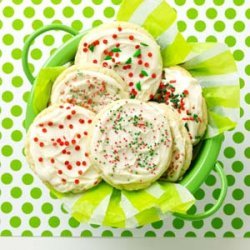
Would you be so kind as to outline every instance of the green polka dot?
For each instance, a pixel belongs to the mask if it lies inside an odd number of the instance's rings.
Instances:
[[[164,233],[164,237],[175,237],[175,233],[172,231],[167,231]]]
[[[60,224],[60,219],[58,217],[54,216],[50,218],[49,221],[49,225],[54,228],[58,227]]]
[[[69,220],[69,224],[72,228],[76,228],[79,227],[80,223],[81,222],[78,222],[75,218],[71,217]]]
[[[23,21],[21,19],[17,19],[13,21],[12,25],[15,30],[21,30],[23,27]]]
[[[22,180],[25,185],[31,185],[33,182],[33,176],[30,174],[25,174],[24,176],[23,174]]]
[[[99,225],[95,224],[91,224],[89,225],[93,228],[99,228],[101,226]]]
[[[18,48],[14,49],[13,48],[11,55],[13,56],[11,57],[17,60],[21,58],[22,54],[22,50]]]
[[[202,200],[204,198],[205,194],[204,190],[200,189],[198,189],[195,194],[196,195],[194,195],[197,200]]]
[[[50,7],[46,7],[43,12],[43,15],[47,18],[52,18],[53,17],[55,13],[54,14],[54,9]]]
[[[193,232],[187,232],[185,235],[185,237],[190,238],[192,238],[197,237],[195,233]]]
[[[219,197],[221,190],[219,189],[214,189],[213,193],[212,193],[215,200],[217,200]]]
[[[21,197],[22,193],[22,190],[18,187],[13,187],[11,190],[11,196],[16,199]]]
[[[72,3],[76,5],[80,4],[82,0],[71,0]]]
[[[28,7],[24,9],[24,13],[25,17],[30,18],[31,18],[35,15],[35,11],[34,8],[30,7]]]
[[[235,229],[239,229],[243,227],[243,222],[241,218],[234,218],[231,223],[232,227]]]
[[[198,12],[195,8],[191,8],[187,11],[187,15],[189,19],[193,19],[197,18],[198,14]]]
[[[31,197],[34,199],[39,199],[41,197],[42,193],[42,191],[38,188],[33,188],[30,193]]]
[[[12,7],[8,6],[6,6],[3,10],[3,15],[8,18],[13,16],[14,14],[14,9]]]
[[[47,231],[43,231],[41,235],[43,237],[52,237],[53,235],[51,231],[45,230]]]
[[[10,129],[13,125],[13,121],[9,118],[4,118],[2,121],[2,127],[6,129]]]
[[[186,2],[186,0],[175,0],[175,3],[180,6],[184,5]]]
[[[52,3],[56,5],[61,3],[62,0],[51,0]]]
[[[74,21],[73,21],[71,25],[73,29],[74,28],[76,30],[80,31],[83,27],[83,25],[81,21],[80,20],[76,20]]]
[[[3,184],[7,185],[11,183],[13,179],[11,174],[7,173],[5,173],[1,176],[1,180]]]
[[[41,28],[43,26],[43,22],[40,20],[35,20],[32,22],[32,26],[34,30]]]
[[[114,5],[118,5],[121,4],[122,0],[111,0],[111,1]],[[99,0],[94,0],[97,1]]]
[[[14,130],[11,134],[11,136],[12,140],[17,142],[21,140],[23,136],[21,131],[18,130]]]
[[[11,109],[11,113],[13,116],[17,116],[16,117],[21,115],[22,113],[22,108],[18,105],[14,105]]]
[[[81,232],[81,237],[92,237],[92,232],[89,230],[85,230]]]
[[[200,5],[199,6],[204,4],[205,2],[205,0],[194,0],[194,2],[196,5]]]
[[[244,56],[244,52],[240,50],[235,50],[237,51],[234,51],[233,55],[236,61],[240,61],[243,60]]]
[[[32,213],[33,211],[33,205],[31,203],[27,202],[22,205],[22,209],[23,213],[28,214]]]
[[[49,214],[52,213],[53,209],[53,206],[49,203],[47,202],[43,204],[41,210],[42,208],[42,212],[45,214]]]
[[[225,12],[225,16],[229,19],[234,19],[236,15],[236,13],[235,9],[231,8],[228,8]]]
[[[37,48],[35,50],[34,48],[31,52],[31,57],[35,60],[39,60],[41,58],[42,54],[41,50]]]
[[[34,234],[30,231],[28,230],[24,230],[26,231],[23,231],[21,235],[25,237],[32,237],[33,235]]]
[[[226,158],[233,158],[235,155],[235,149],[232,147],[227,147],[226,149],[225,147],[224,154]]]
[[[215,185],[216,181],[216,180],[215,176],[211,175],[209,175],[206,181],[205,180],[206,185],[211,186]]]
[[[42,0],[31,0],[32,2],[33,3],[37,5],[41,4],[42,2]]]
[[[244,166],[242,162],[238,161],[234,161],[236,162],[233,162],[232,167],[233,171],[237,173],[241,172],[242,171]]]
[[[68,214],[68,213],[67,209],[66,209],[64,204],[61,205],[61,210],[64,214]]]
[[[234,142],[240,144],[238,143],[242,143],[244,140],[244,134],[240,132],[238,132],[234,134],[233,137]]]
[[[20,217],[16,216],[13,216],[10,220],[10,224],[13,228],[17,228],[21,225],[21,221]]]
[[[1,211],[6,214],[10,213],[11,211],[12,213],[12,204],[9,202],[3,202],[1,205]]]
[[[127,230],[126,230],[121,233],[121,237],[133,237],[133,233],[131,231]]]
[[[28,91],[23,94],[23,98],[24,102],[26,102],[27,104],[30,94],[30,92]]]
[[[236,200],[242,200],[244,196],[244,192],[240,189],[235,189],[232,193],[232,197]]]
[[[3,236],[12,236],[12,235],[11,231],[7,230],[3,230],[3,232],[2,230],[0,235]]]
[[[219,6],[224,4],[224,0],[213,0],[214,4]]]
[[[248,104],[250,104],[250,93],[247,93],[245,96],[245,102]]]
[[[173,226],[175,229],[179,229],[183,228],[184,224],[184,221],[180,219],[176,218],[173,220]]]
[[[104,9],[104,16],[108,18],[110,18],[114,16],[115,12],[115,11],[112,7],[108,7]]]
[[[60,20],[53,20],[52,23],[55,24],[62,24],[62,21]]]
[[[23,164],[19,161],[21,160],[12,160],[10,164],[12,170],[15,171],[19,171],[21,169],[22,165]]]
[[[250,215],[250,204],[246,204],[244,207],[244,212],[246,215]]]
[[[245,40],[245,44],[249,47],[250,47],[250,36],[248,36]]]
[[[245,28],[245,24],[241,21],[236,21],[234,24],[234,30],[238,32],[242,32]]]
[[[12,92],[8,91],[4,91],[6,92],[3,92],[2,97],[3,101],[7,102],[8,103],[12,101],[13,100],[13,96]]]
[[[12,82],[11,80],[13,86],[16,87],[21,87],[23,83],[23,79],[19,76],[16,76],[12,78]]]
[[[241,77],[240,80],[240,87],[241,89],[244,88],[245,84],[245,82]]]
[[[250,120],[248,120],[244,123],[246,124],[244,125],[246,130],[249,131],[250,131]]]
[[[217,218],[212,219],[211,224],[214,229],[220,229],[223,225],[223,220],[222,219],[217,217]]]
[[[240,117],[243,117],[244,115],[244,111],[242,107],[240,107]]]
[[[244,238],[250,238],[250,232],[247,232],[244,234]]]
[[[246,74],[250,76],[250,65],[247,65],[245,68],[245,70]]]
[[[145,233],[145,237],[156,237],[156,233],[153,231],[148,231]]]
[[[5,45],[12,45],[14,41],[14,37],[10,34],[5,34],[2,39],[2,40]]]
[[[153,228],[158,229],[162,228],[163,224],[163,221],[159,221],[155,222],[151,224]]]
[[[112,231],[108,230],[106,230],[102,232],[102,237],[113,237],[113,235]]]
[[[92,17],[94,14],[94,9],[91,7],[85,7],[83,10],[83,15],[88,18]]]
[[[43,39],[43,43],[47,46],[50,46],[54,44],[54,37],[51,35],[45,35]]]
[[[92,27],[96,27],[102,24],[103,22],[100,20],[96,20],[92,23]]]
[[[65,237],[72,237],[72,233],[68,230],[63,230],[60,235],[60,236]]]
[[[249,147],[245,149],[244,153],[246,157],[246,158],[250,159],[250,147]]]
[[[65,7],[63,10],[63,15],[67,18],[69,18],[73,16],[74,15],[74,11],[72,7]]]
[[[186,26],[187,27],[185,22],[183,21],[178,21],[177,26],[178,24],[178,29],[180,32],[184,32],[186,30]]]
[[[33,216],[35,217],[31,217],[29,221],[29,225],[33,228],[38,228],[40,226],[41,222],[39,218],[40,217]]]
[[[236,41],[235,37],[231,36],[227,36],[225,39],[225,43],[230,47],[231,47],[235,46],[236,42]]]
[[[247,9],[245,13],[246,17],[246,18],[250,19],[250,8],[248,9]]]
[[[63,43],[67,42],[68,41],[72,38],[72,35],[68,34],[67,34],[63,36]]]
[[[235,236],[233,232],[227,231],[229,232],[225,232],[223,235],[223,237],[228,238],[234,238]]]
[[[214,29],[219,32],[220,32],[224,31],[225,27],[225,23],[222,21],[216,21],[214,25]]]
[[[6,64],[5,62],[2,66],[2,69],[4,73],[8,74],[12,73],[14,68],[12,64],[8,62]]]
[[[52,192],[50,192],[50,197],[53,199],[57,199],[57,196]]]
[[[192,225],[195,229],[199,229],[202,228],[204,224],[203,220],[197,220],[199,221],[194,221],[193,220]]]
[[[189,36],[187,39],[187,42],[197,42],[198,41],[197,37],[193,36]]]
[[[206,42],[217,42],[217,38],[216,37],[211,35],[212,36],[208,36],[206,39]]]
[[[102,4],[103,0],[92,0],[93,3],[97,5],[98,5]]]
[[[232,175],[227,175],[227,178],[228,186],[233,186],[235,183],[235,177]]]
[[[1,151],[3,155],[7,157],[12,155],[13,151],[12,147],[10,145],[6,145],[2,147]]]
[[[189,214],[195,214],[197,210],[196,206],[194,205],[192,206],[191,207],[187,212]]]
[[[245,0],[233,0],[234,4],[238,6],[243,5],[245,2]]]

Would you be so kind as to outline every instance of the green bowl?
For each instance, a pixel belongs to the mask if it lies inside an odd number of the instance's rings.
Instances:
[[[213,214],[221,207],[227,192],[227,183],[225,174],[221,166],[217,161],[218,154],[219,154],[224,137],[224,135],[222,134],[213,138],[202,141],[199,145],[195,147],[195,151],[196,155],[195,160],[193,160],[189,170],[180,182],[184,186],[191,192],[194,194],[206,179],[213,169],[217,172],[221,180],[221,191],[216,204],[210,209],[203,213],[194,215],[186,214],[188,215],[178,214],[174,214],[175,216],[189,220],[197,220],[205,218]],[[35,38],[46,31],[55,30],[63,30],[75,36],[62,46],[56,50],[54,54],[53,54],[42,67],[47,67],[60,66],[73,61],[81,38],[89,31],[86,31],[80,34],[71,28],[63,25],[53,24],[41,28],[30,35],[25,44],[23,49],[22,62],[24,71],[27,77],[33,86],[32,87],[31,94],[27,106],[26,117],[25,122],[27,130],[37,114],[32,105],[34,91],[36,88],[36,80],[30,72],[28,64],[28,55],[30,47]]]

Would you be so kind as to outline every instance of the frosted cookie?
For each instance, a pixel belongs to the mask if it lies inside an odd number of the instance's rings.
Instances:
[[[121,99],[127,99],[129,96],[126,90],[127,87],[125,82],[112,70],[104,68],[98,65],[84,64],[86,65],[75,65],[68,68],[57,78],[52,88],[51,101],[52,104],[59,102],[67,102],[81,106],[90,110],[97,113],[104,107],[108,104],[114,101]]]
[[[149,100],[151,95],[155,94],[160,84],[162,73],[162,62],[159,45],[155,41],[153,37],[145,30],[139,26],[131,23],[123,22],[112,22],[114,23],[104,24],[99,26],[88,33],[83,37],[79,45],[75,60],[75,64],[90,63],[94,63],[114,70],[120,75],[127,84],[131,98],[135,98],[145,101]]]
[[[185,128],[179,115],[175,110],[168,106],[164,104],[150,103],[161,110],[167,118],[169,122],[173,138],[173,152],[171,162],[169,167],[163,175],[161,179],[169,181],[174,182],[180,179],[184,174],[189,167],[192,159],[192,145],[191,140],[186,129]]]
[[[120,100],[109,105],[95,117],[92,128],[92,134],[90,144],[90,156],[95,166],[104,180],[113,186],[120,189],[135,190],[145,188],[158,179],[168,168],[172,154],[172,137],[169,125],[165,116],[156,108],[146,103],[141,102],[137,100]]]
[[[81,107],[68,104],[59,104],[57,105],[53,105],[41,112],[35,119],[31,125],[28,132],[25,148],[27,160],[34,171],[40,178],[42,181],[51,186],[56,190],[63,193],[68,192],[78,192],[89,189],[99,183],[101,179],[100,176],[92,166],[89,159],[89,153],[87,150],[87,145],[89,129],[90,126],[94,117],[94,113]]]
[[[197,80],[190,75],[186,70],[180,67],[173,67],[169,68],[165,68],[162,81],[156,95],[151,99],[158,102],[163,102],[177,110],[180,115],[183,122],[188,132],[191,139],[193,145],[197,144],[205,133],[207,126],[207,110],[205,100],[202,95],[202,89]]]

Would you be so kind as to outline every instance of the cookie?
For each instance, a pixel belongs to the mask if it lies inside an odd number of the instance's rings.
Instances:
[[[182,177],[190,166],[192,158],[192,143],[187,131],[184,126],[180,116],[179,115],[176,110],[164,104],[150,103],[159,109],[161,109],[163,113],[167,118],[169,122],[171,131],[173,138],[173,152],[171,162],[169,167],[163,175],[161,179],[172,182],[175,182],[182,178]]]
[[[75,59],[75,64],[90,63],[95,63],[107,68],[113,69],[127,83],[127,87],[131,98],[135,98],[144,101],[150,100],[150,96],[155,94],[160,84],[162,73],[162,62],[159,45],[155,41],[154,39],[146,30],[135,24],[124,22],[115,22],[107,24],[103,24],[92,30],[83,37],[80,43]]]
[[[125,82],[112,70],[104,68],[98,65],[86,64],[84,65],[75,65],[68,68],[58,77],[53,85],[51,96],[51,103],[53,104],[59,102],[66,102],[81,106],[92,111],[96,113],[98,112],[108,104],[114,101],[121,99],[125,99],[129,96],[126,90],[127,87]]]
[[[104,180],[113,186],[119,189],[134,190],[142,189],[147,187],[158,179],[168,169],[172,156],[172,146],[173,142],[171,132],[168,121],[161,110],[141,101],[128,99],[117,101],[109,105],[96,116],[93,122],[90,143],[90,157],[94,165]]]
[[[181,117],[183,123],[188,132],[191,139],[193,145],[196,145],[200,140],[204,134],[206,130],[208,121],[207,120],[207,111],[206,104],[205,100],[202,95],[202,89],[197,80],[192,77],[190,73],[181,67],[177,66],[178,67],[165,68],[162,81],[156,95],[151,99],[161,103],[163,102],[177,110]]]
[[[27,160],[34,172],[39,176],[42,181],[61,193],[70,192],[77,193],[91,188],[99,183],[101,179],[100,176],[91,164],[89,157],[89,153],[87,150],[87,145],[89,130],[95,113],[81,107],[66,103],[53,105],[42,111],[35,119],[31,125],[28,132],[26,142],[25,149]]]

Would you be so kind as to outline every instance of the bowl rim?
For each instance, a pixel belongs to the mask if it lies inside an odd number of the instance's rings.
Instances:
[[[224,134],[220,134],[210,139],[203,140],[199,154],[195,160],[192,163],[190,170],[186,173],[184,177],[179,183],[188,189],[193,195],[197,189],[198,190],[201,185],[206,179],[214,167],[224,139]],[[49,58],[42,67],[50,67],[61,66],[69,62],[73,61],[80,41],[83,36],[89,31],[87,30],[66,41],[67,42],[58,48],[56,50]],[[25,123],[26,129],[28,129],[30,125],[36,116],[37,115],[34,110],[32,105],[35,88],[36,88],[37,78],[35,78],[27,105]]]

